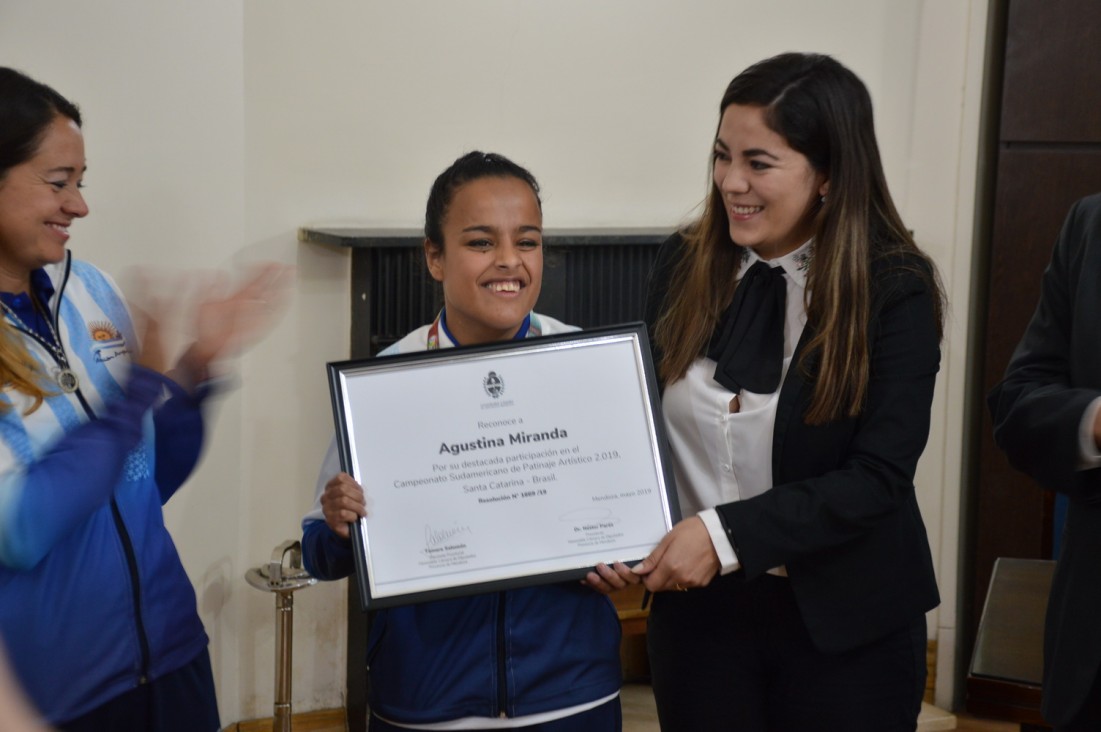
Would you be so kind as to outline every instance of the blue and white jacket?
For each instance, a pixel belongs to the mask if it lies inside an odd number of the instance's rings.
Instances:
[[[68,395],[57,388],[34,413],[24,415],[32,400],[8,387],[0,393],[0,399],[11,407],[0,416],[0,633],[18,678],[39,710],[53,723],[75,718],[136,687],[186,665],[206,647],[207,638],[197,614],[194,592],[163,522],[162,507],[191,471],[200,453],[203,425],[198,401],[169,379],[130,363],[137,342],[128,309],[113,282],[92,265],[67,259],[44,269],[54,289],[47,307],[80,388]],[[22,339],[44,374],[56,371],[56,359],[31,336]],[[20,338],[19,325],[8,320],[9,333]]]
[[[470,717],[518,717],[560,710],[614,696],[622,685],[619,656],[620,624],[610,599],[578,583],[561,583],[377,610],[373,616],[368,640],[369,702],[372,711],[388,721],[407,724],[426,724]],[[341,470],[334,442],[321,469],[314,507],[303,519],[303,555],[307,569],[315,577],[330,580],[346,577],[354,571],[350,542],[339,538],[325,523],[319,500],[326,481]],[[383,352],[380,356],[427,350],[430,326],[420,327]],[[532,313],[528,336],[553,334],[577,330],[551,318]],[[444,327],[439,329],[439,348],[455,345]]]

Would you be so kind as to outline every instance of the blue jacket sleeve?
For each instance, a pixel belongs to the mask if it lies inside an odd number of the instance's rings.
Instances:
[[[144,414],[163,393],[164,378],[154,372],[134,366],[123,398],[108,402],[104,416],[82,424],[64,435],[36,461],[24,467],[11,469],[0,476],[0,564],[16,570],[30,569],[40,562],[57,542],[110,500],[128,456],[141,440]]]
[[[324,580],[337,580],[351,575],[354,565],[351,543],[337,536],[324,521],[306,520],[303,524],[303,534],[302,545],[304,565],[311,576]]]
[[[193,471],[200,457],[205,437],[204,422],[201,406],[210,389],[203,385],[193,394],[189,393],[173,381],[165,378],[171,397],[154,412],[155,438],[155,477],[163,506]]]
[[[302,545],[304,566],[311,575],[321,580],[337,580],[351,575],[354,568],[351,542],[340,538],[329,527],[324,519],[321,504],[321,499],[327,480],[340,471],[340,464],[335,436],[330,442],[320,470],[315,491],[315,498],[312,508],[304,517],[302,523],[303,532]]]

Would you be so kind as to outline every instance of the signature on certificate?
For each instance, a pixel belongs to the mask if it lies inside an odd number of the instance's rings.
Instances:
[[[473,533],[472,529],[467,525],[459,525],[441,529],[434,528],[425,524],[425,544],[427,548],[437,547],[450,541],[456,536],[469,535]]]

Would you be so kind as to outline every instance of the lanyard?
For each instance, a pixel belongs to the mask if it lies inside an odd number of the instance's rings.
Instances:
[[[454,345],[460,345],[448,330],[446,325],[445,310],[441,311],[431,325],[427,337],[426,350],[436,350],[440,348],[440,334],[441,325],[445,333]],[[519,340],[529,337],[538,337],[542,334],[538,321],[530,312],[525,318],[513,340]]]

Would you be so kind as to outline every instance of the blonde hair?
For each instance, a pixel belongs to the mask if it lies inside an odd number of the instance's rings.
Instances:
[[[34,402],[24,411],[25,415],[32,413],[40,407],[44,399],[54,393],[43,386],[46,380],[25,345],[22,338],[8,322],[0,319],[0,384],[5,389],[12,388],[32,398]],[[5,413],[13,407],[7,400],[0,400],[0,414]]]

